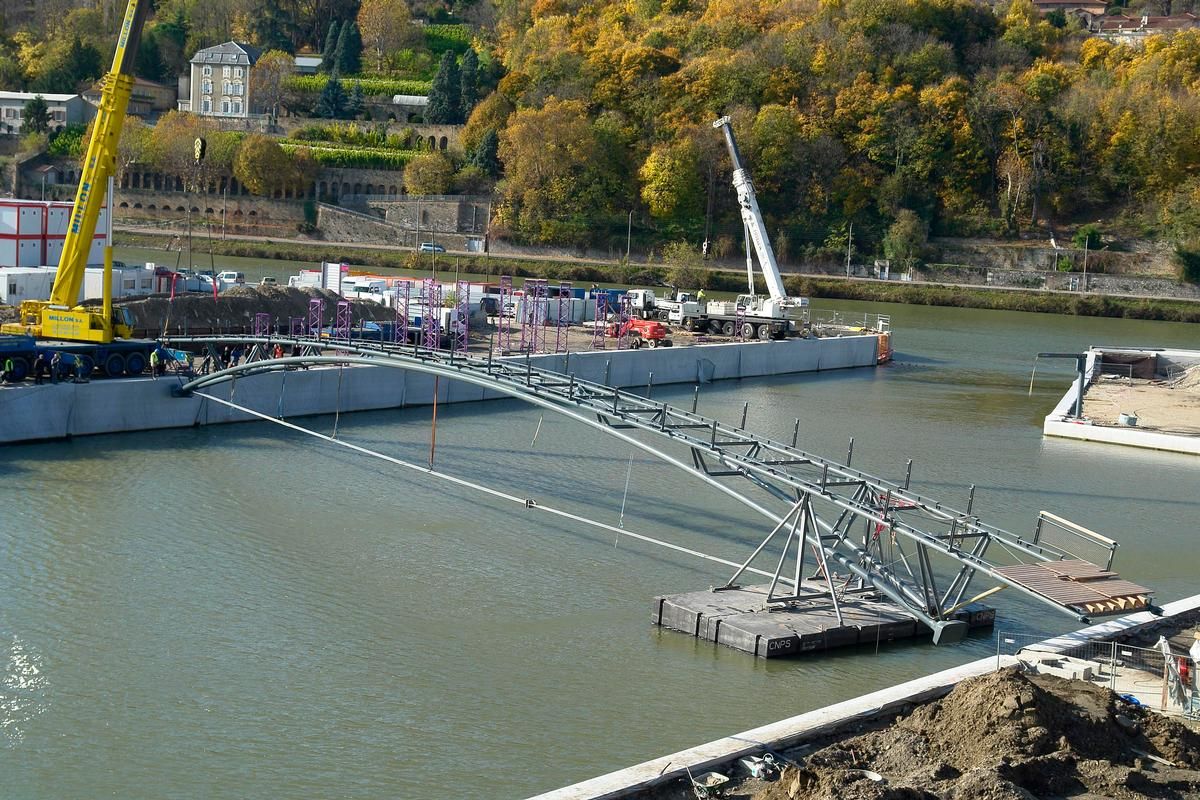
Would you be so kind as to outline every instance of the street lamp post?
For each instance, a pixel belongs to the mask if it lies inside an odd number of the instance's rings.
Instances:
[[[625,260],[628,264],[630,257],[631,233],[631,229],[633,209],[631,209],[628,214],[627,233],[627,247],[625,256]]]

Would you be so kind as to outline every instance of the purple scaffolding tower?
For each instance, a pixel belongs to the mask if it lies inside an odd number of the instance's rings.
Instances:
[[[457,281],[455,288],[455,319],[453,325],[452,352],[467,353],[469,338],[470,290],[470,283],[463,281]]]
[[[592,349],[605,349],[606,345],[605,341],[608,307],[608,292],[593,291],[594,311]]]
[[[627,340],[629,324],[631,317],[630,300],[629,295],[626,293],[620,296],[616,323],[617,327],[617,346],[619,350],[625,349],[627,345]]]
[[[271,315],[268,313],[255,313],[254,321],[253,334],[256,337],[269,337],[271,334]]]
[[[289,317],[288,331],[290,336],[296,338],[304,335],[305,321],[305,317]]]
[[[530,352],[535,354],[546,351],[546,327],[549,321],[548,316],[549,303],[548,292],[548,282],[544,279],[537,279],[530,290],[528,280],[526,285],[527,291],[526,297],[527,301],[528,315],[525,322],[531,333],[530,346]]]
[[[393,343],[407,343],[411,286],[410,282],[406,281],[401,284],[396,284],[394,288],[394,302],[395,320],[393,330]]]
[[[349,341],[351,334],[351,303],[347,300],[339,300],[336,306],[334,328],[330,335],[335,339]]]
[[[571,294],[572,284],[568,282],[560,282],[558,296],[557,321],[555,345],[555,352],[559,353],[567,351],[567,328],[570,323],[570,312],[572,304]]]
[[[440,320],[442,304],[442,296],[441,285],[434,279],[424,279],[422,293],[421,335],[422,345],[429,350],[436,350],[440,348]]]
[[[307,328],[309,335],[320,337],[322,332],[323,324],[323,319],[324,301],[318,298],[310,299],[307,321]]]
[[[540,279],[527,279],[524,283],[524,293],[518,306],[518,317],[521,326],[520,347],[520,352],[537,353],[537,333],[538,327],[535,320],[538,293],[542,288]]]
[[[512,350],[512,319],[509,314],[509,309],[516,311],[513,292],[512,277],[504,274],[500,279],[499,309],[497,323],[497,344],[500,354],[506,354]]]

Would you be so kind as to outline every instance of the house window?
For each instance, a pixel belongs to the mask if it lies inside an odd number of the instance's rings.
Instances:
[[[136,285],[136,279],[127,279],[123,281],[123,285],[124,289],[129,290],[135,289]]]
[[[212,80],[204,80],[202,83],[202,94],[212,94]]]
[[[235,99],[232,105],[232,109],[234,114],[242,114],[242,104],[240,100]]]
[[[232,85],[232,94],[236,96],[243,96],[243,84],[239,81],[235,81]]]
[[[230,113],[230,104],[228,99],[223,99],[221,105],[221,113],[226,114]]]
[[[235,67],[233,73],[235,78],[243,78],[243,69],[240,67]]]
[[[224,80],[222,86],[224,96],[233,94],[232,87],[232,83],[228,80]]]
[[[227,66],[224,66],[222,72],[222,77],[228,79],[231,74],[231,67]]]
[[[202,69],[202,75],[205,77],[210,77],[212,74],[212,67],[208,65],[204,65]]]
[[[205,114],[211,113],[212,107],[211,99],[206,97],[202,100],[201,107],[201,112]]]
[[[65,121],[65,110],[53,110],[52,115],[53,119],[58,122],[62,122]]]

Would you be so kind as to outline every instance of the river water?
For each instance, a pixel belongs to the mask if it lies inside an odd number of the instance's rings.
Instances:
[[[0,771],[10,797],[482,798],[526,796],[986,655],[996,646],[987,632],[951,648],[919,642],[770,664],[649,624],[650,599],[657,593],[700,589],[726,579],[727,569],[500,503],[262,423],[116,436],[3,448],[0,460]],[[1097,345],[1196,346],[1198,328],[1175,324],[953,309],[871,306],[894,315],[896,362],[882,368],[708,385],[701,390],[700,410],[732,422],[748,399],[750,428],[786,439],[798,415],[806,449],[840,458],[853,435],[855,466],[898,480],[912,457],[914,489],[963,507],[969,483],[977,484],[975,513],[1010,530],[1029,530],[1039,509],[1052,510],[1122,541],[1116,565],[1124,576],[1154,587],[1162,603],[1195,592],[1200,563],[1193,524],[1200,515],[1200,461],[1184,456],[1042,439],[1039,424],[1070,381],[1064,365],[1041,366],[1032,396],[1027,392],[1034,353]],[[729,558],[742,558],[766,530],[738,507],[604,436],[510,401],[441,408],[436,459],[447,470],[615,524],[636,530]],[[344,415],[337,421],[339,437],[419,461],[428,456],[429,408]],[[1034,633],[1068,630],[1071,619],[999,593],[1000,629]],[[691,387],[660,387],[655,397],[689,403]],[[825,304],[851,313],[868,309],[849,302]],[[328,433],[334,419],[304,421]]]

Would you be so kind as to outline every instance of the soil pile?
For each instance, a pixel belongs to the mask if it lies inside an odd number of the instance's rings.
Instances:
[[[332,324],[337,303],[342,298],[331,291],[311,288],[238,286],[222,291],[215,300],[212,295],[200,293],[179,294],[172,300],[168,295],[158,295],[115,303],[129,309],[134,317],[135,327],[149,332],[162,331],[166,326],[172,332],[180,332],[186,328],[189,332],[202,333],[212,330],[235,332],[252,330],[256,313],[269,313],[275,323],[286,330],[290,317],[307,317],[310,300],[317,297],[325,302],[323,319],[326,325]],[[375,302],[353,301],[352,318],[355,324],[362,320],[394,320],[395,312]]]
[[[863,800],[902,798],[1005,800],[1072,797],[1142,798],[1200,798],[1200,735],[1158,714],[1128,705],[1109,690],[1081,682],[1003,671],[964,682],[943,699],[918,708],[889,727],[837,742],[809,755],[802,765],[785,769],[781,779],[754,795],[755,800],[796,800],[800,798]],[[1171,762],[1170,766],[1151,759],[1150,755]]]

